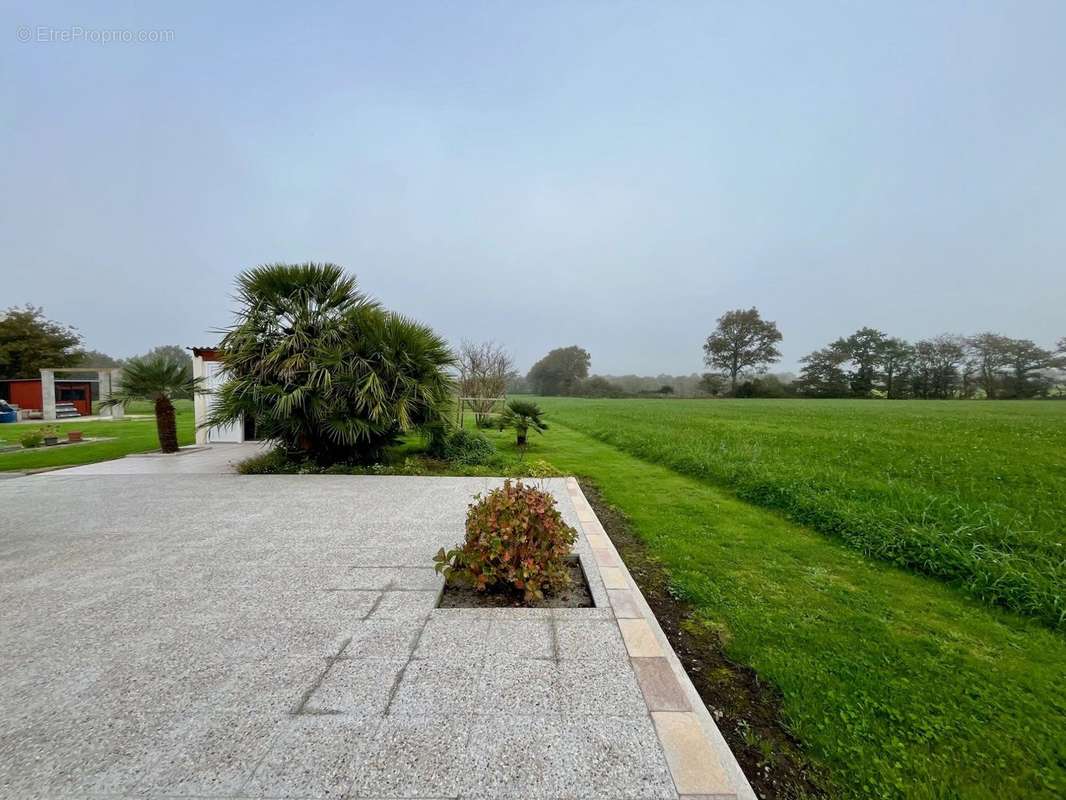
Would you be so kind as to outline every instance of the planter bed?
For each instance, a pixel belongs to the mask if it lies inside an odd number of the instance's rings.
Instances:
[[[514,595],[488,591],[479,592],[470,587],[463,585],[445,584],[438,608],[594,608],[595,604],[580,558],[575,555],[567,560],[571,583],[567,590],[546,597],[541,601],[529,603]]]

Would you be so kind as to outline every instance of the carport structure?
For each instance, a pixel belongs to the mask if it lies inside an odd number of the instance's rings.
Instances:
[[[46,420],[53,420],[57,419],[56,408],[56,375],[66,373],[77,373],[96,372],[98,377],[100,400],[108,399],[121,383],[122,368],[96,368],[77,367],[73,368],[59,368],[41,369],[42,416]],[[124,410],[120,405],[112,408],[101,408],[100,416],[111,417],[117,419],[124,417]]]

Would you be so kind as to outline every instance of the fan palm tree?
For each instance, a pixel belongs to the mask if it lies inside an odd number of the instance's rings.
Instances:
[[[130,359],[123,367],[122,382],[100,406],[105,407],[126,406],[133,400],[153,401],[160,447],[163,453],[173,453],[179,450],[173,399],[190,398],[196,390],[201,380],[192,376],[191,361],[180,363],[166,357]]]
[[[224,425],[251,413],[262,436],[279,441],[289,451],[324,463],[377,460],[385,447],[406,431],[442,424],[453,392],[448,370],[454,360],[446,343],[426,326],[387,311],[358,291],[356,282],[335,264],[265,265],[240,274],[237,282],[240,305],[236,321],[220,342],[220,360],[228,379],[218,391],[207,426]]]
[[[531,428],[540,433],[548,429],[547,425],[542,419],[543,412],[534,402],[520,400],[514,400],[509,403],[501,414],[498,422],[500,430],[512,427],[516,432],[516,445],[521,447],[526,445],[528,430]]]

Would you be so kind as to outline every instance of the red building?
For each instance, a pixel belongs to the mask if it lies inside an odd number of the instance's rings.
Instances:
[[[24,410],[43,411],[42,380],[38,379],[22,379],[0,380],[0,398]],[[92,415],[93,381],[55,379],[55,401],[62,403],[71,403],[83,417]]]

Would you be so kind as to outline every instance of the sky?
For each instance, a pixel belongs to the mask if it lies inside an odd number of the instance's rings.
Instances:
[[[0,0],[0,307],[31,303],[80,330],[87,346],[122,358],[160,344],[209,345],[232,319],[234,275],[264,262],[330,261],[342,265],[387,306],[423,321],[453,342],[494,340],[508,347],[522,372],[551,348],[577,344],[591,352],[593,372],[654,374],[702,372],[702,341],[727,309],[755,306],[782,329],[782,370],[794,369],[801,356],[866,324],[907,339],[991,330],[1051,346],[1066,326],[1066,2],[733,3],[711,2],[194,3],[20,3]]]

